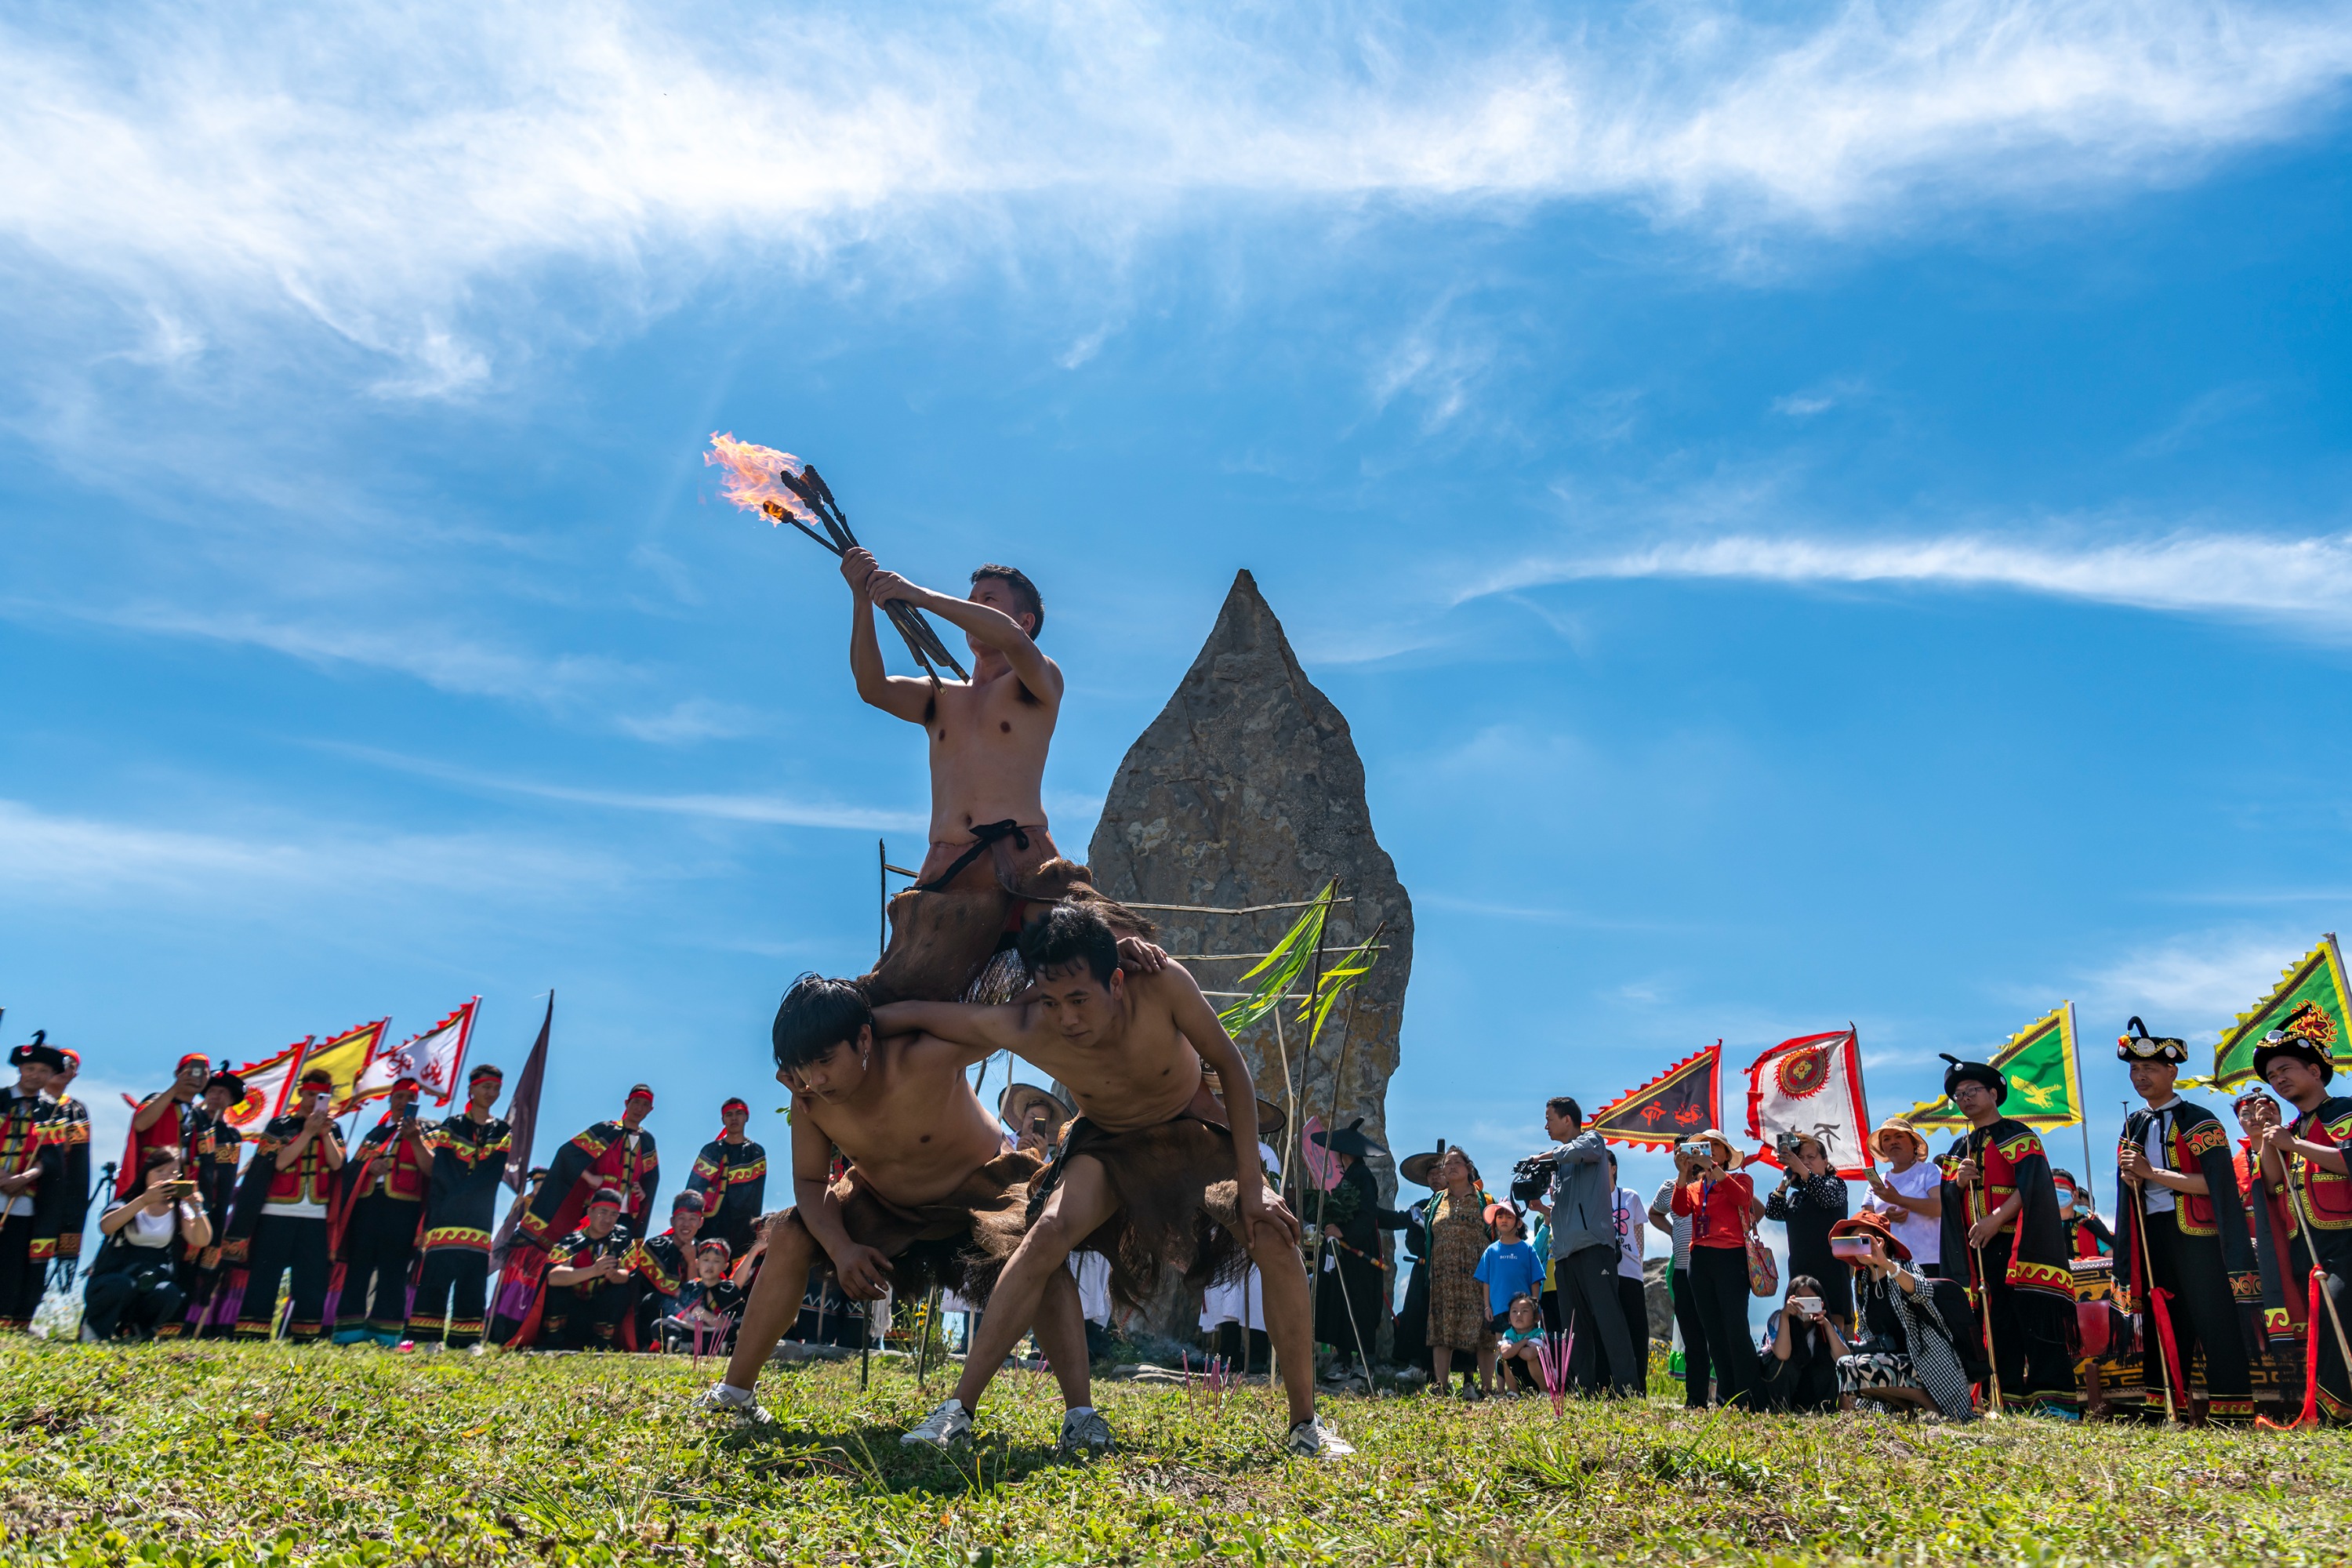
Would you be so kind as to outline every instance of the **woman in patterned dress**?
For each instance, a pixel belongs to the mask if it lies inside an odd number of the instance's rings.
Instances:
[[[1475,1353],[1479,1376],[1476,1393],[1465,1383],[1464,1398],[1492,1393],[1496,1355],[1486,1289],[1474,1275],[1491,1237],[1482,1214],[1488,1201],[1475,1166],[1460,1148],[1448,1150],[1433,1173],[1440,1194],[1429,1211],[1429,1298],[1427,1334],[1438,1391],[1449,1388],[1454,1352]]]

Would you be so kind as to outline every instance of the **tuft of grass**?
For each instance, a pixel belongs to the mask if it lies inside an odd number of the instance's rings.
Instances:
[[[748,1564],[1370,1563],[2336,1563],[2352,1531],[2352,1439],[2336,1433],[2196,1432],[2019,1420],[1960,1426],[1870,1414],[1795,1419],[1688,1412],[1671,1403],[1454,1403],[1431,1397],[1332,1400],[1327,1411],[1361,1454],[1338,1465],[1283,1458],[1284,1410],[1269,1391],[1242,1387],[1217,1405],[1168,1387],[1105,1383],[1095,1392],[1121,1450],[1092,1466],[1054,1459],[1060,1402],[1050,1377],[1012,1373],[992,1389],[970,1452],[950,1457],[899,1447],[896,1437],[930,1402],[908,1373],[880,1365],[862,1393],[853,1365],[772,1367],[761,1391],[778,1425],[757,1430],[683,1409],[716,1372],[656,1357],[397,1357],[370,1349],[213,1345],[105,1349],[11,1340],[0,1350],[0,1560],[24,1563],[140,1564]]]

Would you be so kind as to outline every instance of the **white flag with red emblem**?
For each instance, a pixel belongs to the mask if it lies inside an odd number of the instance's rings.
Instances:
[[[1761,1145],[1756,1158],[1781,1167],[1777,1140],[1787,1132],[1819,1140],[1840,1176],[1856,1180],[1865,1175],[1870,1164],[1867,1141],[1870,1131],[1855,1031],[1849,1029],[1796,1037],[1775,1046],[1759,1057],[1749,1068],[1748,1134]]]
[[[427,1030],[372,1058],[357,1077],[351,1104],[386,1097],[400,1079],[413,1078],[437,1106],[446,1107],[454,1096],[478,999],[478,995]]]
[[[258,1061],[247,1063],[236,1072],[246,1090],[240,1100],[225,1112],[226,1119],[243,1132],[253,1134],[270,1119],[282,1113],[297,1071],[316,1037],[308,1037]]]

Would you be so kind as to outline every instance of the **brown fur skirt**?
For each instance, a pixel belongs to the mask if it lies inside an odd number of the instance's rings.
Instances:
[[[1044,829],[1034,829],[1025,850],[1009,837],[1000,840],[936,890],[911,887],[894,895],[887,909],[891,936],[877,966],[856,982],[871,1005],[910,1000],[1003,1003],[1028,983],[1013,950],[1024,923],[1039,919],[1059,900],[1080,900],[1096,903],[1120,935],[1150,936],[1154,929],[1147,918],[1101,896],[1091,885],[1088,868],[1058,856]],[[984,973],[993,957],[1011,954],[998,973]]]
[[[1233,1227],[1238,1223],[1234,1152],[1223,1105],[1204,1089],[1183,1112],[1168,1122],[1124,1131],[1105,1131],[1082,1115],[1068,1124],[1057,1157],[1028,1188],[1025,1205],[1015,1225],[992,1215],[976,1228],[976,1239],[988,1259],[984,1273],[989,1285],[1036,1220],[1070,1160],[1084,1155],[1099,1163],[1118,1208],[1074,1250],[1101,1253],[1110,1263],[1109,1290],[1116,1300],[1132,1309],[1149,1305],[1171,1273],[1194,1290],[1239,1279],[1250,1263],[1246,1249]]]
[[[936,1283],[978,1303],[983,1303],[1001,1264],[992,1263],[979,1242],[979,1231],[992,1225],[1021,1226],[1029,1205],[1029,1185],[1046,1168],[1034,1153],[1016,1150],[1003,1152],[973,1172],[951,1194],[932,1203],[910,1206],[899,1205],[877,1194],[854,1167],[833,1187],[850,1239],[881,1252],[892,1262],[891,1289],[898,1300],[920,1298]],[[830,1276],[833,1265],[819,1247],[814,1268]]]

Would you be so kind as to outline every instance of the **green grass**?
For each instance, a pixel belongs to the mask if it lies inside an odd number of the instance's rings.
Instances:
[[[645,1357],[397,1357],[377,1352],[203,1346],[109,1351],[13,1341],[0,1348],[0,1518],[11,1563],[608,1563],[1339,1562],[2067,1563],[2342,1563],[2352,1542],[2352,1444],[2337,1434],[2197,1433],[2020,1420],[1955,1427],[1874,1415],[1802,1419],[1689,1415],[1675,1405],[1454,1405],[1430,1397],[1334,1400],[1329,1410],[1361,1456],[1336,1465],[1280,1458],[1281,1409],[1261,1391],[1231,1394],[1223,1409],[1173,1389],[1107,1383],[1097,1391],[1123,1451],[1097,1466],[1060,1466],[1050,1456],[1059,1402],[1043,1375],[1009,1374],[991,1394],[973,1454],[958,1463],[899,1449],[895,1435],[927,1405],[909,1373],[882,1366],[861,1394],[855,1364],[771,1369],[761,1392],[782,1426],[766,1440],[681,1410],[713,1372]]]

